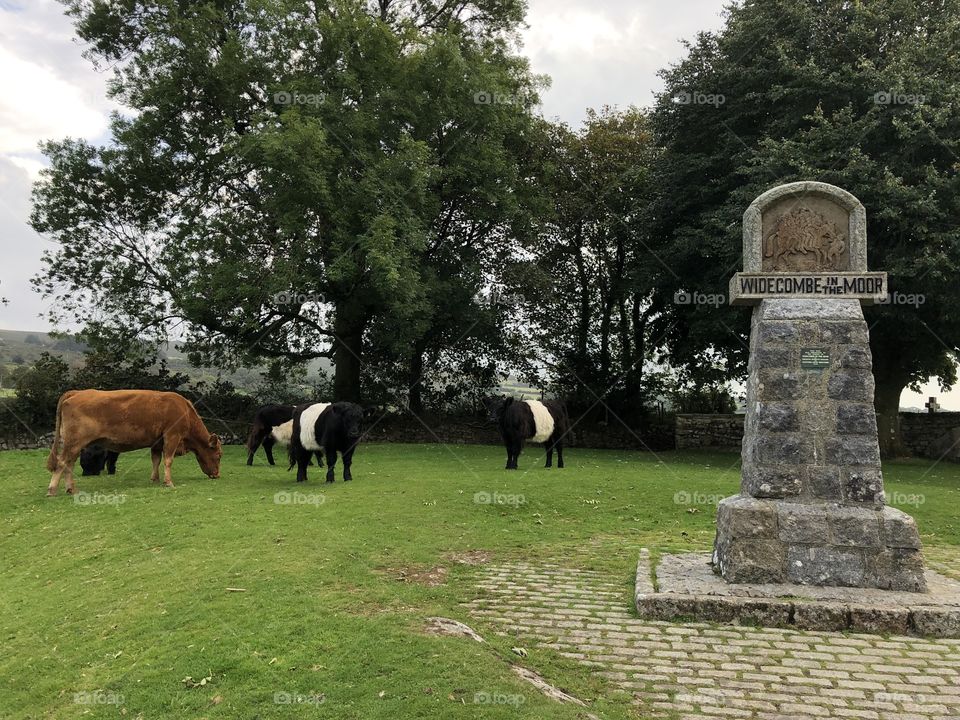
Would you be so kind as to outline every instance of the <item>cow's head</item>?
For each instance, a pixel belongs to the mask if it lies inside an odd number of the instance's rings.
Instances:
[[[492,422],[499,422],[500,419],[510,399],[506,396],[490,396],[483,399],[486,410],[488,419]]]
[[[364,418],[364,411],[360,406],[352,403],[345,403],[340,412],[344,431],[349,439],[354,440],[360,437],[362,433],[362,426]]]
[[[211,434],[207,443],[197,445],[194,449],[198,462],[203,472],[211,478],[219,478],[220,462],[222,455],[222,446],[220,438],[216,434]]]

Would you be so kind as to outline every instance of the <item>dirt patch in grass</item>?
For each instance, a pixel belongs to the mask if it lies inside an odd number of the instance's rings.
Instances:
[[[446,583],[448,572],[447,568],[440,566],[430,568],[426,568],[415,566],[406,566],[395,568],[387,568],[383,570],[384,574],[388,575],[399,582],[410,583],[431,587],[435,587]]]
[[[469,550],[471,551],[455,552],[446,553],[444,557],[453,563],[474,566],[489,563],[493,557],[493,553],[485,550]]]

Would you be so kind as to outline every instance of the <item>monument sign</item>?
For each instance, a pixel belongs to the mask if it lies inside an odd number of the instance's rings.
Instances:
[[[886,273],[867,271],[865,208],[853,195],[835,186],[816,182],[798,182],[777,187],[758,197],[744,214],[744,270],[731,280],[731,304],[754,304],[751,329],[741,493],[719,503],[713,564],[722,577],[732,583],[792,583],[925,591],[924,567],[916,524],[909,515],[885,505],[877,433],[868,331],[860,306],[886,296]]]

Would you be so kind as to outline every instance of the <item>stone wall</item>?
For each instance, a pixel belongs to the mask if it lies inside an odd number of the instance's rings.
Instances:
[[[396,416],[380,420],[369,432],[369,440],[373,442],[473,444],[499,445],[502,441],[495,425],[482,418],[458,417],[422,417],[419,421],[406,416]],[[671,423],[654,424],[645,428],[627,428],[621,425],[609,426],[598,423],[587,424],[574,421],[567,446],[607,449],[652,450],[672,449],[674,445],[674,429]]]
[[[927,413],[900,413],[901,438],[904,445],[913,455],[924,456],[929,445],[937,440],[949,431],[960,426],[960,412],[947,412]]]
[[[496,426],[483,418],[446,416],[442,417],[423,416],[420,421],[407,416],[389,416],[374,423],[368,433],[369,442],[475,444],[498,445],[502,443]],[[661,450],[672,449],[674,445],[674,429],[672,422],[657,423],[645,428],[626,428],[621,425],[609,426],[599,423],[588,424],[575,422],[567,446],[576,447],[639,450]],[[203,418],[209,430],[219,434],[225,445],[243,445],[246,440],[248,427],[246,423]],[[49,448],[52,441],[52,433],[37,436],[27,435],[0,438],[0,450]]]
[[[628,430],[622,427],[608,427],[598,424],[578,424],[573,430],[573,446],[596,448],[650,450],[709,448],[721,450],[740,451],[743,434],[744,415],[728,414],[677,414],[674,425],[668,421],[643,429]],[[479,418],[425,418],[426,425],[403,417],[386,419],[373,428],[370,440],[377,442],[420,443],[442,442],[456,444],[500,444],[500,438],[494,426]],[[960,412],[900,413],[903,443],[911,454],[922,456],[929,445],[951,429],[960,426]],[[0,450],[50,448],[52,434],[0,437]],[[209,421],[208,427],[230,445],[244,444],[246,438],[246,427],[241,423],[220,423]]]
[[[744,415],[722,414],[677,414],[675,426],[675,449],[712,448],[740,451],[744,430]]]
[[[744,415],[716,414],[678,414],[676,418],[675,437],[676,449],[709,448],[740,450],[743,435]],[[900,413],[901,435],[904,446],[911,455],[924,456],[929,445],[954,428],[960,427],[960,412],[940,412],[936,413]]]

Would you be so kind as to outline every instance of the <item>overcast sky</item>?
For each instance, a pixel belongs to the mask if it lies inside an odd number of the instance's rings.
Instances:
[[[0,308],[0,328],[28,330],[47,329],[42,298],[31,290],[29,279],[39,270],[42,251],[50,244],[28,227],[30,185],[44,162],[36,146],[42,140],[73,136],[106,143],[108,115],[113,106],[105,98],[106,75],[94,70],[82,56],[83,46],[74,38],[71,24],[56,0],[0,0],[0,258],[0,294],[10,302]],[[698,31],[719,29],[725,0],[602,0],[530,0],[529,28],[525,33],[525,50],[535,72],[551,75],[552,87],[544,94],[543,115],[578,124],[588,107],[649,105],[661,84],[656,71],[683,57],[682,39],[693,39]],[[940,398],[944,407],[960,410],[960,392]],[[922,398],[905,392],[901,404],[922,406]],[[932,385],[923,394],[941,394]]]

